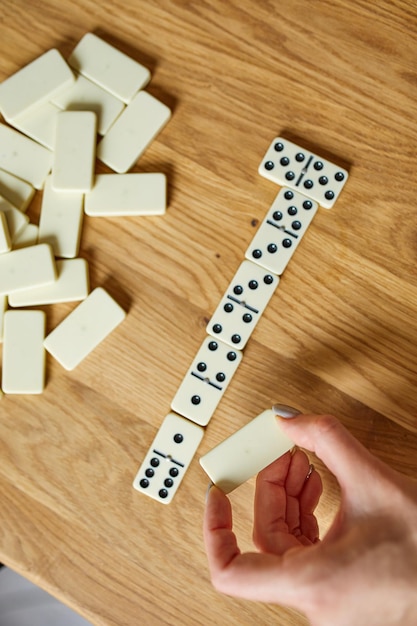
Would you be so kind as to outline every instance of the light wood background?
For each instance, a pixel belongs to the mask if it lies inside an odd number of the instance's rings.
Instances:
[[[69,374],[49,357],[47,388],[41,397],[4,397],[0,404],[0,559],[79,611],[96,626],[179,625],[301,626],[307,621],[294,611],[227,598],[216,593],[210,585],[201,533],[206,478],[195,459],[171,505],[165,507],[132,490],[131,482],[205,333],[205,326],[279,188],[256,173],[260,161],[274,135],[281,134],[349,168],[351,177],[333,210],[320,210],[287,269],[279,287],[246,348],[242,364],[206,430],[197,458],[277,400],[310,412],[333,412],[375,454],[409,476],[417,473],[417,223],[416,212],[417,78],[417,6],[415,1],[289,0],[282,2],[246,0],[100,0],[2,0],[0,11],[0,81],[53,46],[67,56],[85,32],[93,31],[150,68],[153,78],[147,90],[173,109],[173,118],[133,170],[166,172],[169,180],[169,209],[164,217],[106,219],[85,218],[80,255],[90,261],[91,287],[104,286],[128,312],[127,320],[81,365]],[[232,494],[237,530],[243,549],[251,547],[252,480]],[[318,513],[323,533],[331,522],[338,503],[337,484],[319,462],[326,488]],[[75,305],[48,308],[48,329],[52,329]],[[33,222],[38,219],[40,192],[29,212]]]

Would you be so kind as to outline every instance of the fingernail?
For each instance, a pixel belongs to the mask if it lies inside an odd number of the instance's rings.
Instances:
[[[306,476],[305,480],[308,480],[313,472],[314,472],[315,468],[316,467],[312,464],[310,464],[309,467],[309,469]]]
[[[298,410],[294,408],[287,405],[281,404],[274,404],[272,407],[272,412],[273,410],[274,414],[287,419],[292,418],[296,416],[301,414],[302,413]]]
[[[211,481],[208,485],[205,496],[205,502],[207,503],[208,498],[210,490],[214,485]]]

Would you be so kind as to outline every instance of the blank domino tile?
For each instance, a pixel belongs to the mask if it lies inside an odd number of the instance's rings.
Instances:
[[[12,123],[14,127],[29,137],[48,149],[53,150],[55,145],[55,135],[57,115],[62,110],[49,101],[38,106],[34,109],[30,109],[18,117],[14,119]]]
[[[74,81],[74,74],[57,49],[51,49],[5,80],[0,85],[0,110],[7,121],[11,121],[29,109],[51,99],[51,97]]]
[[[129,174],[101,174],[96,176],[93,190],[85,195],[85,213],[90,216],[124,216],[147,215],[160,215],[166,212],[166,176],[161,173],[131,173]]]
[[[171,116],[171,111],[167,106],[146,92],[140,91],[122,113],[99,144],[97,150],[98,158],[116,172],[123,173],[130,169],[152,141],[167,123]]]
[[[13,237],[12,246],[14,250],[35,245],[38,243],[38,238],[39,228],[36,224],[29,223],[21,230]]]
[[[114,96],[83,76],[78,75],[74,84],[67,89],[56,96],[52,101],[56,105],[61,109],[74,111],[75,110],[86,110],[94,112],[97,117],[97,133],[104,135],[125,107],[124,103]]]
[[[150,81],[150,73],[148,69],[95,35],[91,33],[87,33],[76,46],[69,58],[68,62],[71,67],[115,96],[126,103],[130,102],[133,96]]]
[[[29,221],[29,218],[23,213],[16,208],[9,202],[5,199],[0,196],[0,210],[5,216],[7,223],[10,236],[13,239],[19,232],[25,228]]]
[[[96,139],[96,115],[90,111],[61,111],[57,116],[54,161],[52,171],[52,189],[63,191],[86,192],[92,188],[94,171]]]
[[[8,295],[17,291],[31,287],[38,286],[42,286],[54,282],[57,278],[55,261],[52,249],[48,244],[40,244],[23,248],[9,252],[0,256],[0,294]]]
[[[44,345],[47,351],[67,370],[72,370],[102,341],[122,322],[126,315],[124,311],[103,288],[98,287],[80,304],[46,337]]]
[[[0,254],[6,253],[10,251],[11,247],[11,239],[8,226],[6,217],[4,213],[0,211]]]
[[[163,421],[157,433],[133,482],[133,487],[138,491],[164,504],[170,504],[191,462],[204,434],[204,428],[174,413],[169,413]]]
[[[10,202],[14,206],[24,213],[26,211],[35,193],[34,187],[30,184],[12,174],[0,169],[0,195]]]
[[[8,300],[7,296],[1,295],[0,296],[0,342],[2,342],[3,338],[3,327],[4,315],[7,309],[8,304]]]
[[[43,193],[39,223],[39,243],[46,243],[50,244],[54,251],[55,256],[59,257],[70,258],[77,256],[79,249],[83,216],[83,193],[55,191],[52,187],[51,177],[47,177]]]
[[[23,135],[17,131],[5,125],[0,123],[0,168],[31,184],[37,189],[41,189],[47,176],[51,169],[53,160],[53,153],[30,138]]]
[[[295,446],[294,442],[281,431],[278,419],[272,410],[266,410],[210,451],[200,459],[200,464],[213,483],[225,493],[229,493]]]
[[[45,352],[43,344],[45,332],[45,313],[41,311],[7,311],[4,316],[3,345],[2,388],[6,394],[38,394],[43,392],[45,380]]]
[[[9,295],[9,305],[13,307],[18,307],[47,305],[57,303],[83,300],[87,297],[89,290],[89,284],[88,263],[83,259],[78,258],[74,259],[56,260],[57,276],[57,280],[49,285],[38,287],[34,287],[14,293]]]

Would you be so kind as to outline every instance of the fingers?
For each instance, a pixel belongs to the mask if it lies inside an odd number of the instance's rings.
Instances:
[[[304,487],[307,475],[309,474],[310,466],[309,460],[306,454],[300,450],[296,450],[291,460],[290,470],[288,473],[287,478],[285,483],[287,495],[289,496],[298,497]]]
[[[256,485],[254,508],[254,517],[253,540],[259,550],[276,554],[281,554],[300,543],[288,532],[286,483],[292,462],[291,452],[288,452],[258,474]]]
[[[305,566],[297,566],[293,568],[283,563],[280,557],[270,554],[249,553],[241,554],[232,527],[232,514],[229,499],[216,487],[212,487],[208,495],[204,520],[204,538],[212,583],[217,590],[232,596],[267,602],[294,602],[295,590],[297,586],[297,581]]]
[[[318,472],[313,468],[310,474],[306,480],[299,500],[300,502],[300,509],[304,515],[313,514],[318,504],[323,491],[323,487],[321,478]]]
[[[257,523],[262,520],[265,532],[273,532],[279,530],[288,532],[286,520],[287,506],[287,499],[285,486],[292,458],[290,452],[288,452],[272,463],[258,474],[256,482],[256,486],[254,506],[255,532],[256,537]]]
[[[301,415],[291,419],[277,418],[283,431],[294,440],[296,444],[314,452],[337,478],[342,489],[346,496],[354,491],[355,497],[369,498],[370,489],[381,472],[381,463],[356,439],[349,432],[337,419],[331,416]]]
[[[282,554],[294,546],[310,545],[318,540],[318,526],[313,513],[322,492],[322,486],[320,476],[314,470],[310,473],[310,466],[308,458],[304,452],[297,450],[293,455],[287,453],[260,472],[257,478],[255,497],[253,541],[259,550],[276,554]]]
[[[204,522],[203,529],[205,545],[208,557],[210,570],[217,571],[218,569],[222,570],[227,567],[240,552],[237,545],[237,541],[232,529],[232,512],[230,502],[226,495],[219,489],[215,486],[212,486],[208,493],[204,517]]]
[[[317,471],[313,469],[305,484],[299,500],[300,510],[300,527],[303,535],[313,543],[317,543],[319,539],[319,529],[317,520],[314,514],[314,512],[318,504],[323,491],[322,481],[320,476]]]

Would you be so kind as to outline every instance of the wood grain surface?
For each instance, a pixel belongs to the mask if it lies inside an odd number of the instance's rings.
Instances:
[[[0,559],[80,612],[95,625],[118,626],[190,625],[299,626],[307,623],[302,615],[281,607],[231,599],[214,592],[209,579],[201,532],[206,478],[196,459],[274,402],[289,403],[307,412],[334,413],[371,451],[407,475],[417,474],[417,221],[416,216],[417,74],[417,7],[415,1],[361,0],[271,1],[229,0],[64,0],[3,0],[0,9],[0,81],[54,46],[66,57],[86,32],[94,32],[148,67],[153,75],[147,90],[174,110],[171,121],[132,170],[139,172],[165,172],[169,182],[169,206],[165,216],[134,218],[85,218],[80,253],[90,264],[91,287],[103,286],[129,312],[125,321],[72,373],[48,357],[46,391],[40,396],[4,396],[0,404]],[[333,210],[319,209],[245,350],[243,361],[208,427],[196,457],[171,505],[164,506],[132,490],[131,482],[205,333],[205,326],[243,257],[247,246],[279,189],[256,172],[271,139],[280,134],[348,168],[351,176]],[[232,493],[236,530],[243,549],[251,549],[253,480]],[[326,488],[318,513],[323,534],[331,522],[338,504],[338,484],[317,459]],[[54,328],[75,304],[46,306],[48,330]],[[28,212],[33,222],[38,222],[41,195],[39,191]],[[98,162],[96,172],[110,171]]]

